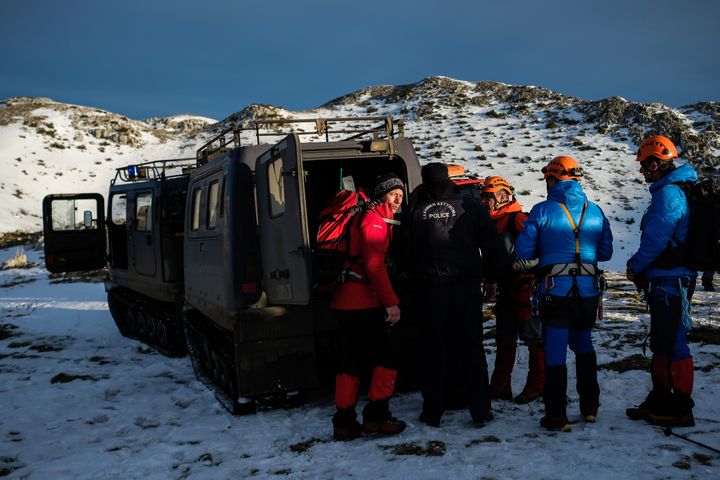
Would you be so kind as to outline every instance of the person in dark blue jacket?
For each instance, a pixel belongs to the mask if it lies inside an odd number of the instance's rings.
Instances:
[[[542,321],[545,353],[545,380],[544,393],[545,415],[539,423],[546,429],[570,430],[566,411],[567,372],[566,359],[568,346],[576,353],[577,388],[580,398],[580,411],[586,421],[592,422],[596,420],[599,404],[599,386],[597,380],[597,361],[591,338],[591,330],[597,319],[601,296],[601,273],[597,265],[599,261],[608,261],[613,254],[612,235],[608,221],[599,206],[588,200],[579,182],[583,174],[575,159],[565,156],[553,158],[542,170],[548,193],[548,199],[534,206],[516,243],[516,256],[526,260],[538,258],[539,279],[536,295],[537,310]]]
[[[483,344],[481,284],[486,281],[488,296],[495,296],[495,283],[502,269],[509,270],[509,259],[499,235],[487,212],[476,198],[454,191],[454,184],[449,180],[447,165],[435,161],[424,166],[421,171],[423,182],[411,195],[410,209],[403,218],[401,227],[402,245],[407,257],[405,263],[417,286],[418,310],[420,317],[422,354],[421,389],[423,405],[420,421],[431,426],[439,426],[443,412],[448,406],[447,384],[459,380],[471,418],[478,427],[492,419],[490,398],[488,394],[488,370]]]
[[[694,378],[693,362],[687,342],[687,333],[691,326],[689,307],[697,279],[697,272],[682,265],[681,247],[687,238],[689,222],[689,206],[682,188],[675,183],[697,181],[697,174],[689,163],[677,166],[672,161],[679,156],[674,144],[665,136],[650,136],[642,142],[636,156],[646,183],[650,183],[651,202],[641,221],[641,238],[638,250],[627,262],[627,278],[635,283],[639,290],[645,290],[651,318],[650,347],[653,354],[651,366],[652,388],[645,400],[638,406],[626,409],[626,414],[633,420],[642,419],[654,424],[666,426],[694,426],[692,410],[694,403],[691,397]]]

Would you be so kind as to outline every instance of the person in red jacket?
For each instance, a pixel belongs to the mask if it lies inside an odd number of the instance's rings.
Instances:
[[[399,300],[390,283],[386,263],[392,232],[391,227],[393,216],[399,209],[404,198],[405,184],[396,174],[379,175],[373,190],[373,200],[366,209],[352,220],[349,253],[349,258],[358,260],[345,262],[345,281],[339,284],[333,295],[331,306],[339,324],[342,356],[336,379],[335,397],[337,410],[333,418],[333,437],[338,440],[349,440],[359,437],[361,433],[390,435],[402,432],[406,426],[405,422],[393,417],[389,409],[389,401],[394,391],[400,357],[392,326],[400,320]],[[355,407],[357,403],[360,380],[363,370],[369,365],[373,365],[368,395],[370,400],[363,410],[363,422],[361,426],[357,420]]]
[[[544,353],[542,339],[542,327],[537,319],[532,319],[530,301],[534,276],[529,271],[537,265],[537,260],[531,261],[515,262],[520,270],[508,280],[499,285],[499,294],[494,311],[496,316],[496,343],[497,347],[494,370],[488,388],[492,399],[512,400],[511,377],[516,355],[516,343],[518,338],[528,346],[529,354],[529,369],[525,386],[519,395],[514,398],[515,403],[525,404],[538,398],[543,394],[544,378]],[[507,252],[514,258],[516,238],[523,229],[528,215],[522,211],[522,207],[514,196],[514,188],[505,178],[498,176],[490,176],[485,179],[481,199],[503,240]]]

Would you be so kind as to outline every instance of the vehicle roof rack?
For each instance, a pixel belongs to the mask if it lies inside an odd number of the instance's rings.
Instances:
[[[202,165],[208,161],[231,148],[237,148],[241,146],[240,131],[255,131],[256,143],[261,145],[261,137],[286,135],[290,133],[295,133],[300,136],[307,135],[313,135],[324,138],[326,142],[330,142],[330,135],[352,135],[338,140],[354,140],[369,135],[374,140],[381,138],[404,138],[404,121],[400,119],[396,120],[391,116],[363,116],[357,117],[319,118],[305,119],[286,119],[262,118],[253,120],[250,125],[243,127],[234,124],[222,131],[199,148],[196,154],[198,165]],[[315,126],[314,131],[297,131],[292,125],[312,122]],[[373,126],[361,125],[347,125],[354,122],[382,122],[378,125]],[[290,126],[285,130],[281,129],[267,130],[280,126]],[[332,129],[337,124],[345,124],[337,129]],[[227,146],[232,143],[232,147]]]
[[[170,159],[148,161],[117,168],[115,176],[111,182],[111,186],[120,181],[127,183],[152,180],[159,180],[187,175],[189,171],[197,167],[197,162],[195,157],[187,157],[186,158]]]

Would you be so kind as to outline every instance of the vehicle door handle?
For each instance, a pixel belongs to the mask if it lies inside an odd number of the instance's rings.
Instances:
[[[283,278],[285,279],[289,279],[290,274],[289,269],[282,269],[284,270],[279,270],[271,271],[269,275],[270,279],[276,279],[278,280]]]
[[[305,254],[305,250],[304,246],[301,245],[294,250],[288,252],[288,255],[296,256],[297,255],[303,255]]]

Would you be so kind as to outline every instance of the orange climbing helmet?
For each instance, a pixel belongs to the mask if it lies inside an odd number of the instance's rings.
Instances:
[[[579,180],[583,176],[583,172],[578,163],[572,158],[568,156],[560,156],[554,158],[544,167],[540,170],[544,174],[544,178],[553,177],[560,181],[572,179]]]
[[[642,162],[649,157],[654,157],[661,161],[669,161],[675,158],[678,158],[677,150],[674,144],[665,136],[656,135],[645,138],[638,149],[636,160]]]
[[[492,193],[497,192],[501,190],[506,190],[511,196],[514,192],[514,188],[507,180],[500,176],[489,176],[485,178],[483,186],[482,193]]]

